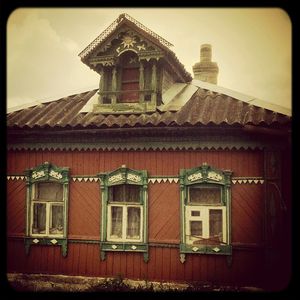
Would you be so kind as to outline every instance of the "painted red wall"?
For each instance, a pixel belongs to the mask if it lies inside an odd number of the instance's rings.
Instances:
[[[25,226],[25,201],[26,195],[25,180],[8,180],[7,197],[8,265],[8,272],[43,273],[96,276],[118,276],[154,280],[205,281],[226,284],[259,284],[262,278],[264,263],[263,243],[264,239],[263,223],[264,217],[264,184],[232,184],[232,232],[233,254],[232,265],[229,267],[225,256],[209,255],[188,255],[185,264],[180,263],[178,245],[180,240],[179,183],[149,183],[149,242],[157,244],[150,247],[149,263],[145,263],[140,253],[108,253],[105,261],[100,261],[99,244],[75,243],[68,242],[68,256],[63,258],[58,246],[31,246],[29,255],[25,256],[24,241],[18,238],[24,236]],[[34,167],[46,161],[61,167],[65,166],[70,168],[70,175],[96,175],[97,173],[111,171],[124,164],[129,168],[147,170],[150,177],[163,175],[178,176],[180,169],[200,166],[204,161],[216,168],[233,170],[233,177],[263,176],[263,152],[259,150],[239,151],[226,151],[112,151],[64,151],[13,151],[8,154],[7,175],[22,175],[25,169]],[[100,240],[100,188],[98,182],[80,182],[71,180],[70,185],[68,238],[73,239]],[[167,243],[173,245],[173,248],[163,247],[156,243]]]

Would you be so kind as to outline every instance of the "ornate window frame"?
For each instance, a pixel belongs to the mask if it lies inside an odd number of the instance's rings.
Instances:
[[[43,164],[37,166],[37,167],[25,170],[26,180],[26,224],[25,247],[26,254],[29,255],[30,245],[58,245],[62,247],[62,254],[65,258],[67,254],[67,243],[68,221],[68,209],[69,187],[69,168],[65,167],[60,168],[48,162],[44,162]],[[60,183],[63,187],[62,203],[63,209],[63,234],[33,234],[31,227],[33,220],[33,198],[35,193],[36,185],[39,183]],[[46,210],[47,214],[45,218],[49,218],[50,210],[50,204],[46,202]],[[50,221],[46,219],[46,223]]]
[[[127,252],[139,252],[143,253],[145,263],[149,260],[148,251],[148,176],[146,170],[141,170],[139,171],[130,169],[125,166],[123,166],[111,172],[98,174],[100,181],[102,205],[101,212],[100,244],[101,248],[101,260],[105,260],[106,256],[106,252],[124,251]],[[130,204],[130,203],[124,204],[124,207],[128,206],[141,207],[141,232],[142,236],[140,240],[136,241],[130,240],[113,240],[108,237],[109,213],[110,208],[109,197],[109,188],[115,186],[125,184],[139,186],[140,188],[140,192],[139,203]]]
[[[190,169],[181,169],[180,172],[180,229],[180,259],[182,263],[184,263],[186,254],[205,254],[228,255],[232,255],[231,236],[231,178],[232,172],[213,168],[205,163],[203,163],[202,166]],[[192,217],[188,217],[188,212],[194,210],[198,212],[194,215],[200,216],[201,213],[201,220],[209,226],[209,219],[207,222],[209,209],[216,209],[216,208],[222,211],[222,218],[223,240],[222,244],[218,245],[212,244],[200,244],[194,245],[188,241],[187,235],[189,231],[187,224],[188,221],[200,218],[194,217],[190,214]],[[213,205],[197,204],[196,205],[189,202],[189,190],[191,187],[196,188],[206,188],[211,187],[220,189],[221,197],[221,202],[217,206]],[[208,231],[208,227],[202,230]]]

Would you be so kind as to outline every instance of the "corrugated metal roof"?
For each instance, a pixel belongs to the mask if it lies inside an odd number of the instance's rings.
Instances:
[[[162,96],[162,100],[163,104],[158,107],[159,110],[163,112],[164,111],[177,111],[181,109],[183,105],[185,105],[193,95],[198,89],[196,86],[190,84],[182,83],[174,83]]]
[[[186,126],[211,125],[261,125],[265,126],[274,125],[289,125],[291,120],[289,116],[241,101],[224,94],[222,94],[201,88],[197,89],[190,98],[184,97],[184,101],[178,100],[178,94],[175,93],[174,100],[175,104],[181,102],[177,111],[168,110],[155,112],[150,114],[121,114],[117,115],[105,114],[97,114],[90,112],[81,112],[91,99],[95,99],[97,89],[59,99],[48,103],[41,104],[28,108],[12,112],[7,114],[7,124],[8,128],[78,128],[124,128],[137,127]],[[166,105],[171,105],[172,100]],[[179,91],[182,93],[184,89]]]
[[[256,98],[252,96],[246,95],[236,91],[211,83],[193,79],[192,83],[191,84],[201,88],[204,89],[212,91],[217,93],[226,95],[244,102],[260,107],[277,112],[283,114],[290,116],[292,115],[290,109],[259,99]]]

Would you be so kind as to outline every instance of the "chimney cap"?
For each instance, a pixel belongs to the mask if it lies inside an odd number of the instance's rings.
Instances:
[[[201,44],[201,49],[204,48],[210,48],[211,50],[212,46],[211,44]]]
[[[194,64],[193,69],[194,74],[194,78],[197,79],[207,82],[215,84],[217,84],[217,78],[219,70],[218,65],[216,62],[212,62],[211,60],[212,56],[212,45],[210,44],[201,44],[200,49],[200,61]]]

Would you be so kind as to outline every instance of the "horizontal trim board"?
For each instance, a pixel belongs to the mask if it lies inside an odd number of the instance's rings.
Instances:
[[[233,177],[231,181],[234,184],[264,184],[264,178],[260,177]],[[148,177],[148,183],[153,183],[151,184],[158,183],[178,183],[179,181],[179,177],[171,176],[152,176]],[[73,176],[70,176],[72,180],[72,181],[87,182],[101,182],[100,178],[96,177],[94,176],[96,175],[77,175]],[[27,176],[19,175],[7,175],[7,180],[27,180]]]
[[[38,151],[36,150],[49,151],[53,150],[68,151],[90,151],[94,150],[111,151],[111,150],[118,151],[148,151],[157,150],[161,151],[166,150],[258,150],[263,150],[266,145],[265,144],[251,143],[216,143],[207,142],[202,144],[196,143],[184,144],[174,143],[170,144],[161,142],[156,144],[152,143],[148,145],[135,145],[137,144],[128,145],[124,144],[110,145],[108,146],[106,142],[102,145],[96,144],[83,144],[79,143],[65,144],[52,143],[48,145],[43,143],[44,144],[14,144],[12,145],[8,144],[7,149],[10,150],[31,150]]]
[[[260,243],[246,243],[234,242],[230,245],[236,249],[243,250],[243,249],[247,250],[256,249],[262,249],[265,247],[264,244]],[[154,242],[150,242],[145,244],[151,247],[174,248],[180,248],[180,243],[172,243]],[[73,243],[94,244],[99,244],[99,246],[101,242],[100,240],[84,239],[67,239],[67,242]],[[22,241],[27,237],[23,236],[15,236],[11,235],[6,237],[10,240],[22,240]]]

